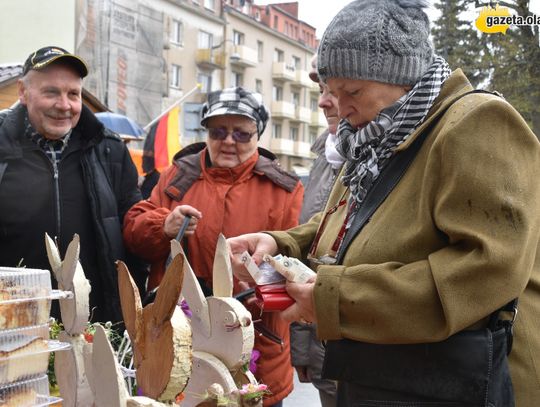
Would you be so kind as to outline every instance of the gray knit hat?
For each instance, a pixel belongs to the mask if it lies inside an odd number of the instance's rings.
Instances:
[[[320,79],[326,82],[327,78],[344,78],[370,80],[399,85],[414,85],[428,69],[433,60],[433,48],[429,38],[429,19],[421,8],[428,6],[428,0],[355,0],[345,7],[336,15],[327,28],[320,42],[318,50],[318,70]]]

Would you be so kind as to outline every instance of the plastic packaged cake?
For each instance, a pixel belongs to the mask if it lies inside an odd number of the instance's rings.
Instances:
[[[49,396],[49,387],[47,375],[43,375],[36,378],[30,379],[7,385],[0,386],[0,407],[36,407],[47,406],[61,401],[60,398]]]
[[[47,373],[50,352],[62,350],[69,348],[69,344],[53,340],[48,340],[48,324],[32,327],[10,330],[0,332],[0,385],[18,381]]]
[[[53,291],[51,287],[51,279],[50,272],[46,270],[19,268],[12,268],[0,267],[0,330],[43,324],[48,321],[50,310],[50,302],[53,297]]]

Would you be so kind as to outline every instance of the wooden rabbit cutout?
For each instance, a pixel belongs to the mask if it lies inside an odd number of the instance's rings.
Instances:
[[[117,361],[112,347],[108,339],[104,328],[100,325],[96,325],[92,348],[92,352],[85,354],[85,364],[88,377],[95,396],[95,407],[166,407],[167,405],[156,401],[146,397],[133,397],[128,394],[123,376]]]
[[[45,243],[50,264],[58,284],[59,289],[73,292],[73,297],[60,300],[60,309],[64,330],[59,333],[59,341],[71,343],[71,349],[55,353],[55,374],[63,400],[63,407],[84,407],[93,405],[93,396],[85,372],[83,355],[88,344],[83,335],[88,323],[89,313],[89,295],[91,287],[78,260],[80,251],[79,236],[75,235],[68,247],[64,260],[62,261],[57,247],[53,240],[46,233]]]
[[[107,337],[105,329],[100,325],[96,325],[92,347],[92,351],[85,353],[85,364],[88,378],[95,396],[95,407],[167,407],[173,405],[170,403],[165,404],[144,396],[131,396],[127,391],[123,375],[119,365],[114,351]],[[196,407],[211,406],[217,406],[211,398],[213,394],[222,392],[219,386],[212,385],[206,392],[210,396],[208,401],[201,401]],[[183,401],[179,404],[183,407],[188,405]]]
[[[175,255],[163,278],[154,303],[149,304],[143,308],[138,290],[124,262],[117,262],[119,287],[123,318],[133,346],[137,383],[143,394],[153,399],[165,402],[174,401],[176,396],[183,392],[191,374],[191,359],[192,355],[191,328],[189,322],[180,307],[176,307],[182,288],[184,264],[184,257]]]
[[[200,403],[200,395],[205,394],[211,385],[219,386],[225,395],[233,399],[238,396],[238,388],[243,384],[256,383],[255,377],[244,367],[249,363],[254,341],[254,332],[250,314],[241,303],[232,297],[233,289],[232,269],[225,237],[220,234],[214,259],[213,282],[214,297],[205,298],[196,277],[187,260],[184,260],[184,277],[182,293],[192,312],[191,324],[193,335],[193,369],[192,376],[184,393],[186,397],[181,406],[191,407]],[[171,241],[171,254],[176,257],[180,254],[185,257],[179,242]]]

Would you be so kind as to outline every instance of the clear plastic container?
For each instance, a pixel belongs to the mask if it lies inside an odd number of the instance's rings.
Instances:
[[[62,401],[62,398],[52,397],[49,394],[49,387],[47,375],[42,375],[42,376],[32,379],[21,381],[7,385],[0,386],[0,407],[28,407],[47,406]]]
[[[50,272],[46,270],[0,267],[0,330],[43,324],[48,321],[52,296],[51,279]]]
[[[20,337],[26,336],[35,337],[40,337],[41,339],[48,340],[50,337],[50,327],[48,321],[47,323],[31,326],[0,331],[0,347],[5,344],[9,342],[13,341]]]
[[[0,385],[1,385],[44,374],[48,371],[49,353],[70,348],[70,344],[52,340],[46,340],[42,335],[46,335],[45,326],[39,326],[10,331],[9,333],[3,332],[0,336]],[[32,332],[38,335],[31,335]]]

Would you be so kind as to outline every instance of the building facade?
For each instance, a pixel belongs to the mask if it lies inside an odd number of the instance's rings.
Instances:
[[[18,38],[0,50],[0,62],[22,62],[31,51],[45,45],[57,45],[76,52],[85,58],[90,66],[90,74],[85,80],[85,87],[113,111],[130,116],[144,127],[168,107],[189,93],[182,105],[180,125],[183,145],[204,139],[206,135],[200,124],[200,110],[208,92],[230,86],[243,86],[261,93],[271,113],[271,118],[260,144],[277,154],[284,168],[306,174],[312,159],[310,144],[327,124],[317,104],[319,88],[308,79],[310,60],[316,51],[317,43],[314,27],[298,19],[298,2],[254,6],[253,0],[55,0],[37,3],[32,0],[3,0],[3,8],[9,12],[0,15],[0,26],[5,38]],[[33,25],[20,22],[36,20]],[[18,13],[25,18],[12,18]],[[200,84],[200,91],[192,92]]]

